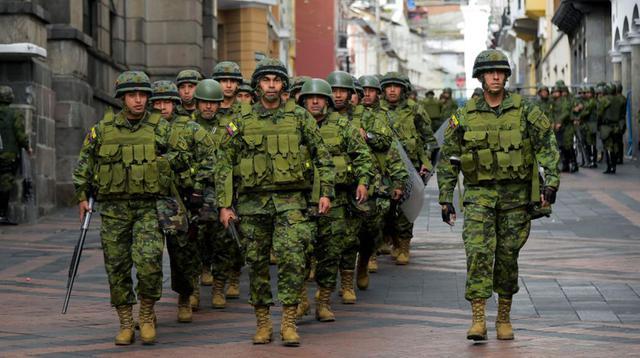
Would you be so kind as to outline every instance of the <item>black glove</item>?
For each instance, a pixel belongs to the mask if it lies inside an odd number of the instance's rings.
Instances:
[[[190,208],[194,209],[198,209],[203,207],[204,200],[203,199],[203,195],[201,191],[197,190],[196,190],[192,192],[191,193],[189,197],[189,204]]]
[[[443,222],[448,223],[446,224],[452,225],[452,220],[451,215],[455,215],[456,213],[454,206],[450,203],[443,203],[442,206],[442,218]]]
[[[544,200],[550,204],[554,204],[556,200],[556,194],[557,190],[555,188],[551,187],[544,187],[543,192],[543,196]]]

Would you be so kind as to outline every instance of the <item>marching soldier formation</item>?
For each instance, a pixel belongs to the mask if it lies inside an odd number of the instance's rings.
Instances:
[[[340,313],[331,303],[332,293],[338,288],[342,304],[356,304],[358,290],[371,288],[370,274],[378,270],[377,257],[389,244],[396,265],[409,265],[413,223],[403,203],[412,193],[409,177],[417,174],[426,181],[435,169],[436,149],[441,148],[438,174],[443,220],[452,225],[455,218],[453,195],[460,171],[464,174],[464,240],[468,261],[466,297],[472,304],[473,324],[466,337],[476,340],[486,339],[484,304],[494,291],[499,294],[498,339],[514,339],[509,318],[512,297],[518,290],[517,254],[527,240],[532,219],[549,210],[559,186],[556,138],[562,143],[563,165],[575,162],[571,141],[574,122],[590,152],[587,165],[595,165],[595,130],[605,141],[606,157],[614,172],[619,149],[616,145],[621,128],[616,91],[608,88],[602,99],[584,96],[580,101],[562,95],[562,87],[553,88],[552,96],[562,98],[549,104],[548,90],[541,87],[539,105],[503,90],[511,71],[505,56],[492,49],[477,57],[473,74],[484,86],[460,109],[446,88],[438,102],[431,91],[423,101],[411,97],[413,88],[407,77],[397,72],[355,78],[343,71],[328,73],[326,78],[290,77],[285,66],[274,58],[261,59],[249,80],[244,80],[238,64],[226,60],[216,65],[210,79],[191,69],[181,71],[174,81],[151,82],[144,72],[126,71],[117,78],[115,91],[123,106],[121,112],[109,112],[87,133],[73,177],[81,216],[94,209],[102,215],[101,239],[113,306],[121,322],[114,344],[127,346],[135,341],[133,306],[139,302],[139,337],[145,345],[155,343],[157,318],[153,307],[162,294],[162,253],[166,241],[171,266],[171,288],[178,293],[177,322],[197,321],[201,286],[212,286],[211,308],[224,310],[227,300],[241,297],[239,278],[244,265],[249,277],[249,301],[257,318],[253,344],[266,344],[274,340],[270,309],[277,301],[283,306],[279,338],[286,347],[301,344],[296,322],[310,312],[306,280],[315,280],[315,318],[322,323],[338,320]],[[277,261],[277,294],[271,293],[270,257]],[[437,144],[434,133],[441,125],[446,128],[444,143]],[[132,270],[135,265],[138,286],[133,287]],[[89,207],[89,197],[96,198],[97,208]],[[25,146],[18,139],[14,147]]]

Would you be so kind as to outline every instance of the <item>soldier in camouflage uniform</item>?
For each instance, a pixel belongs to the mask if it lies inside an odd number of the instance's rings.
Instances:
[[[584,106],[581,117],[581,125],[584,135],[584,140],[589,158],[587,163],[589,168],[597,168],[597,130],[597,123],[598,119],[597,112],[597,102],[595,96],[595,91],[593,87],[590,86],[583,89],[585,98],[584,102]]]
[[[539,85],[537,89],[537,98],[535,103],[540,109],[547,118],[551,118],[551,107],[552,103],[549,98],[550,93],[548,87],[544,85]]]
[[[174,171],[179,173],[188,168],[190,158],[185,141],[178,136],[171,136],[169,124],[159,114],[146,111],[148,98],[151,93],[151,84],[147,75],[139,71],[126,71],[116,79],[116,97],[122,98],[124,110],[116,114],[109,110],[100,122],[91,128],[84,141],[73,177],[81,218],[89,210],[88,199],[90,195],[96,195],[102,219],[102,225],[100,233],[106,269],[110,285],[111,303],[116,308],[120,321],[120,330],[115,339],[116,345],[128,345],[134,341],[134,326],[131,308],[136,302],[131,273],[132,266],[135,265],[137,274],[137,294],[140,301],[140,335],[144,344],[153,344],[156,338],[154,305],[162,294],[162,260],[164,240],[159,221],[157,201],[172,195]],[[178,211],[172,216],[180,216]]]
[[[458,107],[456,102],[452,99],[452,89],[448,87],[444,88],[440,96],[440,101],[442,105],[441,116],[443,122],[449,119],[456,111]]]
[[[574,166],[575,154],[573,147],[574,126],[571,117],[571,104],[570,99],[562,94],[564,87],[557,86],[554,86],[552,91],[553,101],[551,108],[552,119],[556,135],[556,139],[560,149],[562,164],[562,172],[573,172],[577,170],[577,166]]]
[[[300,301],[300,292],[305,279],[306,250],[313,235],[313,226],[306,212],[308,204],[306,198],[311,188],[310,170],[315,166],[320,186],[318,213],[325,214],[329,211],[333,194],[333,164],[331,156],[323,142],[316,124],[310,114],[292,101],[282,102],[280,94],[287,90],[289,78],[285,67],[279,60],[266,58],[258,63],[252,77],[252,86],[257,89],[259,100],[253,107],[252,117],[228,125],[225,150],[219,152],[218,164],[216,172],[216,188],[220,210],[220,219],[225,228],[236,215],[232,207],[233,203],[240,218],[240,231],[247,243],[246,258],[249,267],[250,289],[250,302],[254,307],[257,320],[257,330],[252,342],[256,344],[270,343],[272,336],[272,326],[269,309],[273,304],[269,274],[269,255],[272,245],[278,261],[278,298],[283,305],[283,317],[281,323],[281,337],[284,344],[290,346],[299,346],[299,338],[295,322],[297,306]]]
[[[369,286],[369,272],[377,272],[378,267],[376,257],[377,251],[383,243],[383,233],[385,218],[389,211],[391,199],[397,200],[401,199],[408,174],[402,162],[397,146],[393,144],[394,137],[388,123],[387,108],[380,105],[379,96],[382,91],[378,79],[374,76],[362,76],[359,80],[363,87],[365,95],[363,101],[365,112],[359,122],[356,117],[352,122],[360,131],[361,135],[368,145],[375,159],[373,165],[375,177],[370,186],[370,194],[369,202],[375,204],[370,207],[365,217],[366,225],[361,225],[359,233],[360,246],[358,257],[356,282],[359,289],[364,290]]]
[[[194,287],[198,286],[197,279],[201,266],[197,236],[197,221],[202,205],[204,190],[211,190],[212,181],[208,183],[196,182],[199,177],[195,175],[203,167],[210,166],[209,162],[214,156],[214,148],[212,139],[206,131],[188,117],[176,114],[175,110],[181,101],[175,84],[170,81],[157,81],[152,84],[152,95],[150,100],[154,109],[160,111],[162,117],[170,123],[171,136],[176,136],[185,140],[192,155],[192,159],[189,169],[177,174],[175,184],[179,195],[188,210],[189,226],[187,231],[181,230],[165,230],[165,237],[170,260],[172,289],[179,294],[178,303],[178,322],[192,322],[192,307],[190,303],[190,297],[194,292]],[[158,211],[171,212],[172,201],[158,202],[166,207]]]
[[[175,82],[177,86],[181,100],[181,104],[177,106],[176,112],[181,115],[191,116],[196,109],[195,99],[194,96],[195,88],[199,81],[203,79],[202,75],[199,71],[187,69],[179,72]]]
[[[616,135],[616,164],[623,164],[624,150],[624,135],[626,131],[627,127],[626,117],[627,109],[627,101],[626,97],[622,94],[623,88],[621,82],[615,82],[611,84],[615,91],[614,98],[616,103],[619,108],[620,115],[619,126],[620,130]]]
[[[15,224],[8,219],[8,210],[10,193],[14,188],[16,172],[21,149],[25,149],[30,155],[32,151],[29,145],[27,136],[25,130],[24,117],[20,112],[8,107],[14,101],[14,96],[11,87],[5,86],[0,86],[0,225],[7,224]]]
[[[249,104],[253,104],[254,100],[253,88],[251,86],[250,81],[243,79],[242,84],[239,86],[237,94],[237,100],[240,102],[248,103]]]
[[[498,50],[485,50],[476,57],[472,75],[483,83],[484,96],[477,100],[471,100],[452,117],[446,131],[438,173],[438,180],[443,221],[451,225],[455,220],[453,197],[460,170],[464,176],[464,219],[463,238],[467,259],[467,276],[465,298],[471,302],[473,314],[473,323],[467,334],[469,340],[486,340],[485,303],[495,290],[499,295],[496,328],[498,339],[514,339],[510,319],[510,310],[513,295],[518,292],[518,256],[529,235],[532,218],[528,209],[530,203],[539,203],[543,208],[554,203],[559,184],[557,167],[559,158],[550,122],[538,107],[516,94],[510,94],[504,90],[505,84],[511,73],[507,57]],[[541,194],[538,179],[538,165],[544,169],[544,187]]]
[[[429,116],[431,120],[431,126],[434,133],[439,129],[442,124],[444,120],[442,117],[442,103],[436,99],[433,90],[429,90],[426,94],[425,98],[419,101],[422,106]]]
[[[213,294],[220,302],[218,306],[225,304],[222,299],[225,295],[223,291],[226,281],[229,284],[226,291],[226,298],[237,299],[240,295],[239,281],[241,273],[241,269],[244,264],[244,256],[234,239],[220,226],[221,231],[214,241],[213,273],[214,277]],[[239,87],[242,83],[242,75],[238,64],[230,61],[222,61],[214,67],[212,78],[220,83],[222,87],[224,98],[216,115],[215,120],[218,130],[215,135],[218,144],[226,134],[226,127],[229,123],[241,121],[243,116],[250,116],[252,109],[250,104],[236,101],[236,94]],[[218,150],[225,150],[219,146]],[[218,221],[216,225],[221,225]]]
[[[350,102],[352,106],[356,106],[361,104],[362,99],[364,96],[364,90],[363,88],[356,77],[352,75],[352,79],[354,84],[354,90],[352,94]]]
[[[604,94],[600,97],[597,110],[599,119],[598,124],[599,133],[603,143],[604,149],[604,155],[607,167],[603,174],[616,174],[617,156],[622,154],[617,152],[618,148],[616,144],[617,137],[616,136],[621,130],[620,125],[621,111],[623,111],[622,105],[615,97],[615,91],[612,85],[607,84],[602,87]]]
[[[318,286],[315,317],[321,322],[334,321],[335,317],[330,306],[330,297],[336,285],[339,268],[343,281],[346,275],[350,277],[351,283],[343,283],[343,303],[355,303],[355,294],[353,290],[353,274],[358,245],[357,231],[354,235],[348,235],[347,227],[350,217],[351,196],[355,197],[357,204],[363,204],[368,198],[368,187],[372,178],[372,157],[366,143],[359,133],[359,128],[354,127],[349,118],[331,110],[333,106],[332,91],[330,84],[321,79],[310,79],[303,85],[299,101],[314,118],[319,127],[322,138],[331,153],[335,169],[335,198],[332,203],[332,209],[330,214],[318,217],[317,234],[313,244],[317,265],[315,279]],[[342,263],[346,252],[349,256],[350,262]]]
[[[295,76],[293,79],[290,90],[290,95],[295,101],[297,103],[299,98],[301,89],[304,84],[306,81],[311,79],[311,77],[307,76]]]
[[[382,77],[381,86],[385,94],[385,99],[381,101],[381,107],[387,108],[388,119],[391,128],[418,172],[423,178],[432,170],[431,155],[431,148],[437,146],[432,130],[429,115],[412,100],[406,98],[407,85],[402,75],[396,72],[389,72]],[[395,251],[392,255],[398,265],[405,265],[409,263],[410,253],[410,241],[413,236],[413,225],[399,209],[397,201],[392,201],[390,211],[388,216],[385,230],[392,239]]]

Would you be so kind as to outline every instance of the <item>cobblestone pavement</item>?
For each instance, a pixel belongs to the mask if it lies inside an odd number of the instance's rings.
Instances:
[[[265,346],[253,346],[250,342],[255,325],[251,307],[246,303],[247,279],[245,271],[241,280],[242,299],[228,301],[228,307],[222,311],[210,309],[210,288],[203,288],[202,310],[194,314],[194,323],[180,324],[176,322],[176,295],[169,289],[168,260],[165,255],[165,291],[158,307],[158,344],[144,347],[138,342],[128,347],[115,347],[112,342],[118,325],[114,310],[109,307],[107,283],[98,236],[99,216],[92,224],[68,314],[60,315],[68,264],[78,232],[77,214],[73,209],[62,210],[34,225],[0,228],[0,356],[46,355],[51,356],[90,356],[124,354],[132,356],[172,355],[243,357],[330,356],[340,357],[513,356],[640,356],[640,169],[637,163],[630,162],[618,168],[618,176],[604,176],[597,170],[581,170],[577,175],[564,175],[552,217],[535,221],[530,239],[521,254],[520,268],[521,291],[514,297],[513,320],[516,337],[515,341],[496,341],[493,327],[495,301],[489,303],[489,342],[476,345],[464,338],[470,320],[469,305],[464,299],[465,262],[461,236],[462,221],[452,229],[441,223],[435,183],[430,183],[427,192],[429,203],[416,225],[411,264],[405,267],[393,265],[388,255],[380,258],[380,271],[373,275],[369,291],[358,291],[357,305],[342,305],[335,294],[334,305],[337,322],[321,324],[308,315],[298,324],[303,346],[294,349],[282,347],[277,339],[281,307],[274,307],[275,342]],[[310,297],[314,291],[310,283]]]

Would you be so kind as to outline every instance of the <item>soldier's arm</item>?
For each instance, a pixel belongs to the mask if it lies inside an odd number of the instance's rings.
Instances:
[[[171,132],[169,124],[166,120],[161,119],[155,130],[156,136],[155,136],[157,147],[163,157],[167,159],[172,169],[176,172],[181,172],[190,168],[192,159],[188,144],[186,140],[183,136],[171,136]]]
[[[426,166],[429,171],[433,170],[431,162],[431,148],[438,146],[431,126],[431,121],[429,115],[418,105],[414,121],[415,125],[420,135],[420,139],[422,140],[422,145],[418,152],[419,158],[422,165]]]
[[[446,129],[444,135],[444,141],[441,149],[442,153],[437,168],[437,175],[439,190],[439,203],[453,203],[453,196],[455,187],[458,181],[458,176],[460,168],[451,164],[449,159],[453,156],[459,158],[462,153],[462,141],[463,131],[459,124],[459,120],[462,116],[461,112],[459,109],[456,114],[449,119],[449,125]]]
[[[367,133],[367,143],[374,151],[383,152],[389,150],[392,140],[392,132],[385,115],[372,112],[366,112],[363,117],[363,121],[364,129]]]
[[[301,121],[302,141],[307,145],[319,174],[320,180],[320,197],[334,198],[334,188],[335,178],[333,161],[330,153],[324,144],[320,134],[318,126],[312,116],[305,110],[303,115],[301,110]]]
[[[392,182],[392,189],[400,189],[404,190],[404,186],[407,180],[408,180],[409,174],[401,158],[400,153],[396,144],[392,143],[390,148],[388,152],[387,163],[387,169]]]
[[[194,122],[190,122],[189,125],[193,134],[194,144],[195,148],[194,149],[192,168],[195,172],[194,189],[204,191],[205,187],[214,185],[215,148],[214,143],[208,131],[204,130],[201,126]]]
[[[241,150],[242,140],[239,134],[240,129],[235,131],[228,131],[223,140],[219,148],[215,151],[214,178],[216,198],[217,204],[219,208],[228,208],[232,207],[234,194],[233,171],[237,155]]]
[[[25,131],[24,114],[20,111],[14,110],[15,115],[14,124],[14,131],[17,144],[19,148],[29,149],[29,144],[28,137]]]
[[[368,146],[359,134],[357,129],[354,126],[347,122],[343,129],[342,135],[346,145],[346,150],[352,161],[352,164],[355,176],[358,181],[358,185],[369,185],[371,178],[373,175],[373,170],[372,166],[373,160],[371,153]]]
[[[559,185],[559,174],[558,170],[559,154],[555,136],[549,120],[536,105],[527,104],[525,109],[526,119],[536,160],[543,169],[545,174],[545,185],[558,189]]]
[[[77,202],[87,201],[89,197],[95,163],[96,148],[98,148],[100,140],[98,125],[95,125],[87,134],[82,145],[77,163],[72,175],[75,192],[75,198]]]

